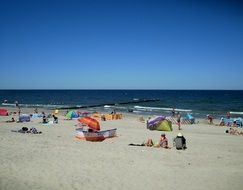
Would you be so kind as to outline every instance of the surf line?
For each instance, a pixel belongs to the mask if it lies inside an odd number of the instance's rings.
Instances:
[[[107,105],[109,106],[122,105],[136,103],[152,102],[161,101],[158,99],[137,99],[139,100],[125,101],[127,102],[111,103],[98,104],[92,105],[78,106],[62,107],[57,108],[59,109],[70,109],[85,108],[100,107]]]

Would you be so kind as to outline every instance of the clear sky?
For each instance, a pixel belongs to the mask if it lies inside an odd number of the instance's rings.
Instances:
[[[70,0],[0,0],[0,89],[243,89],[243,2],[233,0],[225,1],[221,0],[215,1],[131,0],[95,0],[78,1]]]

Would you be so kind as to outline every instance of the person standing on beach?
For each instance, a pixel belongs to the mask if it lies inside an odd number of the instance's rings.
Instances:
[[[230,112],[227,112],[226,114],[226,118],[229,119],[230,119],[231,115],[230,116]]]
[[[18,111],[18,116],[20,116],[21,112],[21,110],[19,106],[18,105],[18,109],[17,113]]]
[[[178,130],[181,130],[181,116],[179,112],[177,114],[177,118]]]
[[[172,113],[172,117],[175,117],[175,108],[173,108],[171,112]]]
[[[208,114],[207,117],[207,118],[209,122],[209,124],[213,124],[213,116]]]

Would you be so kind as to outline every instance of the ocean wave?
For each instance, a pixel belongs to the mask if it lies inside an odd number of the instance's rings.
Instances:
[[[243,115],[243,112],[231,111],[230,110],[230,114]]]
[[[21,107],[32,108],[33,106],[33,108],[37,107],[42,108],[60,108],[67,107],[67,108],[71,106],[69,105],[62,105],[46,104],[17,104]],[[2,103],[3,106],[12,107],[16,107],[16,104],[8,103]]]
[[[160,110],[167,111],[171,111],[174,109],[172,108],[168,108],[156,107],[152,107],[138,106],[134,106],[134,110],[135,109],[143,111],[151,111]],[[188,109],[175,109],[175,111],[186,112],[192,112],[192,110]]]
[[[111,108],[115,109],[113,108],[120,109],[128,109],[128,107],[114,106],[108,105],[106,105],[103,107],[108,109]]]

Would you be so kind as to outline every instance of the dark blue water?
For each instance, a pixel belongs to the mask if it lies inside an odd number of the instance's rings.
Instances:
[[[135,111],[132,113],[147,114],[163,114],[167,115],[170,113],[169,109],[174,108],[180,109],[181,114],[188,112],[192,113],[197,117],[205,117],[206,114],[213,114],[217,117],[223,116],[228,111],[243,112],[243,91],[237,91],[221,90],[217,91],[209,90],[0,90],[0,101],[7,100],[9,104],[18,101],[21,106],[30,107],[48,107],[52,108],[64,106],[86,106],[102,104],[118,103],[115,107],[116,110],[125,112],[129,109]],[[133,101],[140,99],[159,99],[159,101],[154,102],[132,103],[124,105],[118,105],[119,102]],[[94,109],[108,110],[115,108],[113,107],[104,108],[103,106]]]

